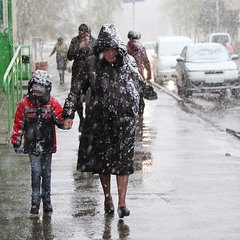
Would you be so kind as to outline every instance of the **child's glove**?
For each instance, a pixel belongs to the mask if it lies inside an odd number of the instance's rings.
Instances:
[[[22,154],[23,152],[23,150],[19,147],[21,146],[16,145],[12,146],[14,147],[14,151],[18,154]]]

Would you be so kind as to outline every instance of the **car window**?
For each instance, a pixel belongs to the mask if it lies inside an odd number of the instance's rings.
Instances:
[[[187,47],[184,47],[184,48],[181,53],[180,57],[185,58],[186,57]]]
[[[228,60],[229,58],[229,56],[227,52],[224,48],[218,47],[210,47],[206,48],[202,47],[203,48],[190,48],[187,53],[187,59],[188,61],[205,60]]]

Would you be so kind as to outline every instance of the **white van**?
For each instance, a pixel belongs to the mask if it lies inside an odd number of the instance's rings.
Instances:
[[[207,37],[206,41],[208,42],[219,43],[225,46],[228,50],[229,54],[233,54],[236,53],[236,47],[232,39],[231,38],[230,34],[225,32],[215,32],[217,33],[212,33],[207,35]]]
[[[207,42],[219,43],[223,44],[223,45],[232,41],[229,33],[222,32],[218,32],[216,33],[212,33],[207,35]]]
[[[193,42],[189,37],[181,36],[162,36],[164,37],[159,37],[156,43],[155,48],[155,52],[153,55],[153,63],[152,67],[153,77],[155,82],[160,84],[161,85],[166,81],[172,80],[176,81],[176,67],[177,61],[175,60],[179,57],[182,50],[186,45],[193,43]]]

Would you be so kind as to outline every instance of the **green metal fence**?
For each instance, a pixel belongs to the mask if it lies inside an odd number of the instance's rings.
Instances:
[[[22,62],[23,50],[28,51],[28,55],[30,58],[30,46],[26,45],[22,45],[17,47],[14,55],[4,75],[3,79],[3,83],[4,89],[6,93],[7,99],[7,125],[8,131],[7,129],[8,135],[9,135],[11,131],[12,121],[15,113],[15,109],[20,99],[22,98],[23,94],[23,79],[26,79],[24,80],[30,79],[31,70],[30,64],[30,60],[28,63],[24,63]],[[24,64],[26,65],[27,64],[28,66],[24,66]]]

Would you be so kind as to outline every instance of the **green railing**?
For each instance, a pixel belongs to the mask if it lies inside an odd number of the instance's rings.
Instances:
[[[30,46],[26,45],[21,45],[16,48],[16,49],[15,53],[6,71],[3,78],[3,83],[4,89],[6,93],[7,99],[7,115],[8,134],[10,134],[11,130],[12,121],[14,117],[16,107],[19,101],[22,97],[23,96],[23,92],[22,81],[27,78],[30,79],[30,62],[26,64],[28,64],[27,70],[27,74],[26,74],[22,60],[23,51],[24,49],[28,51],[28,55],[30,58]]]

